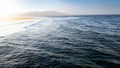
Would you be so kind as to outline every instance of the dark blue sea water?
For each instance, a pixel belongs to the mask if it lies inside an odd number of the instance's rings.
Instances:
[[[9,35],[4,36],[0,36],[0,68],[120,68],[120,16],[118,15],[103,15],[99,16],[95,15],[97,16],[86,16],[58,17],[39,17],[36,21],[22,22],[18,24],[28,23],[30,25],[25,25],[23,28],[25,29]]]

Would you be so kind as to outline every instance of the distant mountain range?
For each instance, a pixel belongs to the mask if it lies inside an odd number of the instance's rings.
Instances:
[[[63,16],[70,15],[65,13],[54,11],[43,11],[41,12],[31,12],[23,13],[22,16]]]
[[[29,17],[34,17],[47,16],[79,16],[79,14],[69,14],[61,12],[53,11],[38,11],[40,12],[34,11],[36,12],[29,12],[23,13],[17,16],[19,16],[20,16],[20,20],[22,15],[24,18],[24,15],[26,19],[26,16]],[[88,14],[89,15],[120,15],[120,14]],[[84,14],[83,16],[85,16]],[[82,15],[81,14],[81,16],[82,16]],[[23,18],[22,17],[22,19],[23,19]],[[86,14],[86,15],[87,15],[87,14]],[[19,18],[19,17],[18,17],[18,18]]]

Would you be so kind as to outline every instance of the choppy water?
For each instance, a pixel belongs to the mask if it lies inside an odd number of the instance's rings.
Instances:
[[[115,16],[111,15],[113,16],[85,16],[65,17],[44,17],[39,19],[41,20],[31,21],[30,20],[29,24],[21,27],[25,29],[9,35],[4,36],[0,36],[0,68],[120,68],[120,16]],[[27,23],[29,22],[25,22],[23,23]]]

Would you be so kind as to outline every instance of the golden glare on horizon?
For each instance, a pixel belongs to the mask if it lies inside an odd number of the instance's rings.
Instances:
[[[21,9],[23,9],[21,4],[20,6],[18,1],[17,3],[18,0],[0,0],[0,36],[5,36],[11,34],[12,34],[19,31],[24,30],[24,28],[23,27],[27,25],[21,24],[17,24],[20,23],[16,21],[19,21],[30,20],[31,18],[20,16],[19,17],[19,12],[20,14],[23,10]]]

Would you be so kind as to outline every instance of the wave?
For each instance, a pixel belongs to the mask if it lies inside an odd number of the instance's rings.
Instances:
[[[9,68],[17,67],[15,68],[20,67],[20,68],[27,67],[35,68],[40,67],[45,68],[49,67],[56,68],[82,68],[86,67],[93,68],[109,68],[114,67],[119,68],[120,66],[120,42],[120,32],[119,34],[120,29],[119,24],[120,26],[120,17],[118,16],[81,16],[79,17],[44,17],[42,21],[40,20],[28,22],[21,23],[18,25],[26,30],[16,32],[10,35],[2,37],[0,37],[0,63],[0,67],[11,67]]]

